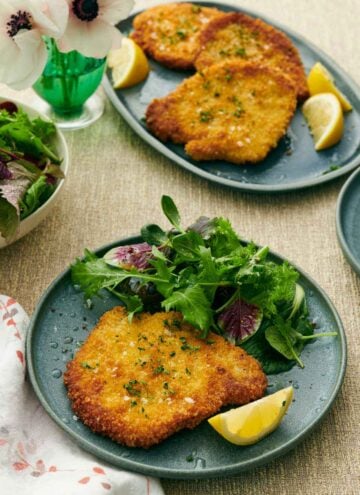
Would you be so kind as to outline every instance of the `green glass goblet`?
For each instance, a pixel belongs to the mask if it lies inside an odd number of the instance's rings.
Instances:
[[[101,59],[86,57],[76,51],[66,53],[60,52],[54,39],[46,39],[48,54],[47,63],[41,76],[32,87],[35,91],[47,104],[46,112],[57,124],[59,128],[70,130],[79,129],[90,125],[102,115],[104,107],[104,102],[102,97],[95,93],[101,82],[106,66],[106,58]]]

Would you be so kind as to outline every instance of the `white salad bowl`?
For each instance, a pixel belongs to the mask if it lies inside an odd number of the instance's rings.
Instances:
[[[8,246],[28,233],[40,224],[51,211],[58,200],[64,184],[64,178],[57,181],[57,186],[51,197],[35,211],[25,219],[21,221],[18,229],[14,235],[9,239],[5,239],[0,235],[0,249]],[[67,145],[64,136],[58,128],[54,140],[55,149],[62,160],[60,167],[66,177],[69,165],[69,154]],[[38,117],[40,117],[44,120],[50,120],[46,116],[32,107],[14,99],[0,96],[0,103],[7,101],[12,102],[28,114],[31,119]]]

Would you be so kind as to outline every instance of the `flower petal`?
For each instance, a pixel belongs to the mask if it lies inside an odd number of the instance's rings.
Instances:
[[[11,51],[13,58],[10,59],[10,53],[5,53],[2,48],[0,52],[0,58],[5,67],[7,67],[7,71],[0,72],[0,80],[17,90],[28,88],[33,85],[40,76],[46,64],[47,56],[46,46],[37,31],[25,31],[15,36],[11,42],[14,46]],[[6,65],[1,55],[5,55],[8,62]]]
[[[134,5],[134,0],[99,0],[100,14],[101,19],[113,25],[117,24],[121,20],[127,17],[131,11]]]
[[[34,20],[34,27],[39,29],[42,34],[52,37],[56,39],[63,35],[68,21],[69,11],[69,6],[65,0],[35,0],[37,1],[31,0],[30,5],[31,14]]]
[[[67,52],[72,50],[76,50],[85,56],[97,58],[104,58],[108,53],[112,47],[113,41],[118,32],[115,28],[100,20],[86,22],[79,20],[73,16],[70,16],[67,28],[63,37],[59,40],[58,45],[61,51]]]

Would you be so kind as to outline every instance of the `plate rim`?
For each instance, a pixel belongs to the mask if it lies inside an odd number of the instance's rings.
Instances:
[[[252,193],[285,193],[296,190],[302,190],[329,182],[335,180],[353,170],[360,164],[360,150],[352,160],[347,165],[342,167],[338,170],[312,178],[308,179],[281,185],[273,184],[269,185],[241,182],[217,176],[202,169],[201,165],[194,165],[170,149],[166,145],[149,133],[131,113],[117,96],[117,94],[113,87],[107,74],[105,74],[102,85],[106,94],[117,111],[124,119],[139,137],[155,150],[176,164],[194,174],[211,182],[237,190]],[[267,16],[262,14],[255,10],[240,7],[232,3],[220,3],[216,0],[211,0],[201,1],[195,0],[191,3],[203,4],[204,5],[210,4],[215,6],[233,9],[254,17],[258,17],[293,38],[320,55],[330,67],[334,67],[337,71],[346,76],[346,82],[350,87],[360,103],[360,87],[351,76],[346,73],[343,68],[320,48],[295,31],[285,26],[281,23],[273,20]],[[121,22],[132,18],[146,9],[136,9],[128,18]]]
[[[151,466],[131,460],[125,459],[107,451],[103,448],[95,445],[65,424],[53,410],[48,403],[38,383],[32,358],[33,354],[32,342],[36,329],[37,318],[49,294],[64,277],[68,276],[71,267],[66,268],[54,279],[41,296],[31,317],[26,338],[26,363],[31,384],[38,399],[53,421],[68,434],[71,439],[86,451],[107,462],[118,467],[142,474],[171,479],[204,479],[238,474],[263,465],[285,454],[290,450],[294,448],[309,435],[324,418],[331,408],[340,390],[345,376],[347,361],[347,341],[344,327],[336,308],[326,293],[308,274],[286,258],[271,250],[268,253],[279,260],[288,261],[299,273],[303,277],[309,281],[324,300],[332,313],[338,327],[340,343],[340,358],[337,376],[332,392],[327,400],[326,407],[309,423],[307,427],[296,436],[275,449],[259,455],[251,460],[220,467],[189,471]],[[141,235],[128,236],[102,246],[93,252],[98,253],[110,249],[120,244],[124,245],[137,242],[141,239]]]
[[[356,259],[353,253],[348,244],[343,225],[342,218],[342,210],[348,194],[350,193],[350,188],[360,175],[360,167],[358,167],[350,176],[346,181],[340,191],[337,202],[336,209],[336,230],[338,241],[345,257],[349,263],[356,273],[360,275],[360,260]]]

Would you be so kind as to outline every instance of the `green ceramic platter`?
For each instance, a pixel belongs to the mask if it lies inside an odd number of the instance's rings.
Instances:
[[[346,342],[343,327],[334,307],[320,287],[300,270],[300,282],[305,289],[311,316],[317,326],[317,331],[334,330],[339,334],[334,338],[323,338],[307,346],[302,353],[305,369],[295,367],[286,373],[270,376],[268,394],[292,384],[295,390],[295,400],[283,422],[275,432],[255,445],[247,447],[238,447],[227,442],[212,429],[206,421],[193,430],[184,430],[148,450],[125,447],[91,432],[72,412],[62,378],[67,362],[72,358],[102,314],[119,303],[110,293],[104,292],[101,298],[96,298],[92,306],[85,304],[83,294],[78,292],[71,283],[70,271],[66,270],[49,287],[39,302],[30,324],[26,347],[29,376],[38,398],[52,419],[82,447],[100,458],[121,468],[151,475],[170,478],[204,478],[233,475],[268,462],[292,449],[314,429],[329,410],[341,386],[346,366]],[[100,256],[115,246],[141,242],[141,237],[133,237],[116,242],[97,251]],[[271,253],[271,257],[275,262],[284,261],[281,257]]]
[[[240,11],[262,19],[280,29],[288,35],[299,50],[307,74],[316,61],[321,61],[335,77],[336,83],[353,104],[353,111],[346,114],[344,135],[339,144],[327,150],[316,152],[310,133],[299,108],[298,109],[285,136],[263,162],[256,165],[240,166],[221,161],[195,162],[186,154],[182,145],[164,144],[149,133],[143,120],[147,106],[154,98],[164,96],[174,89],[185,77],[189,77],[193,73],[170,70],[151,60],[151,72],[146,81],[134,87],[123,90],[112,89],[110,70],[104,82],[105,91],[116,109],[139,136],[159,152],[183,168],[205,179],[243,191],[275,193],[296,190],[328,182],[354,169],[360,162],[360,89],[351,79],[333,60],[312,44],[283,26],[253,12],[235,6],[220,4],[213,2],[195,2],[200,5],[213,6],[225,11]],[[121,31],[126,34],[132,31],[133,16],[118,24]]]
[[[360,168],[353,173],[344,185],[340,193],[337,204],[336,219],[337,234],[339,242],[345,256],[356,272],[360,275]]]

